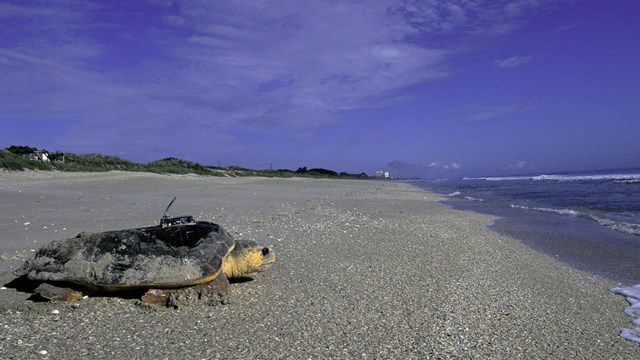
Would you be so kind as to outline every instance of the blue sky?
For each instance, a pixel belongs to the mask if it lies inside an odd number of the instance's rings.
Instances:
[[[0,147],[19,145],[79,153],[102,153],[142,162],[173,156],[210,165],[235,165],[256,168],[324,167],[340,171],[372,173],[381,168],[399,176],[450,177],[640,166],[640,1],[555,1],[533,0],[499,1],[468,0],[284,1],[12,1],[0,3]]]

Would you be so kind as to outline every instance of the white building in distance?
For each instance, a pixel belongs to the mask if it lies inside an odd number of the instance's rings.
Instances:
[[[378,171],[377,171],[375,176],[376,178],[387,179],[390,177],[389,172],[385,172],[385,171],[380,170]]]

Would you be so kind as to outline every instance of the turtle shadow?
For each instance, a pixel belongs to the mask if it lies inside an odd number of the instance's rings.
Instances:
[[[252,277],[248,276],[243,276],[239,277],[229,278],[228,280],[230,284],[241,284],[253,281],[256,280]]]
[[[2,286],[10,288],[22,293],[32,294],[27,300],[35,302],[44,302],[48,301],[35,293],[35,290],[39,284],[39,283],[28,279],[27,276],[20,276],[15,278]]]

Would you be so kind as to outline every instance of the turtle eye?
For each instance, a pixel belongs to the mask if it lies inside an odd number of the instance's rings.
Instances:
[[[270,249],[266,247],[265,247],[261,249],[263,256],[267,256],[270,252]]]

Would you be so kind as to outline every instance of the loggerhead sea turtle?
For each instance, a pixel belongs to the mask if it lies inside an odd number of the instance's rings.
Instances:
[[[15,274],[42,283],[34,291],[48,300],[77,301],[83,297],[83,292],[104,293],[147,291],[142,298],[142,302],[167,304],[176,288],[194,287],[201,297],[203,292],[224,293],[228,284],[227,278],[241,277],[263,271],[275,262],[275,253],[271,248],[259,246],[254,241],[236,240],[219,225],[210,222],[196,221],[190,216],[172,218],[166,217],[166,210],[159,225],[148,227],[97,233],[81,233],[73,238],[51,242],[37,251],[34,258],[27,261]]]

